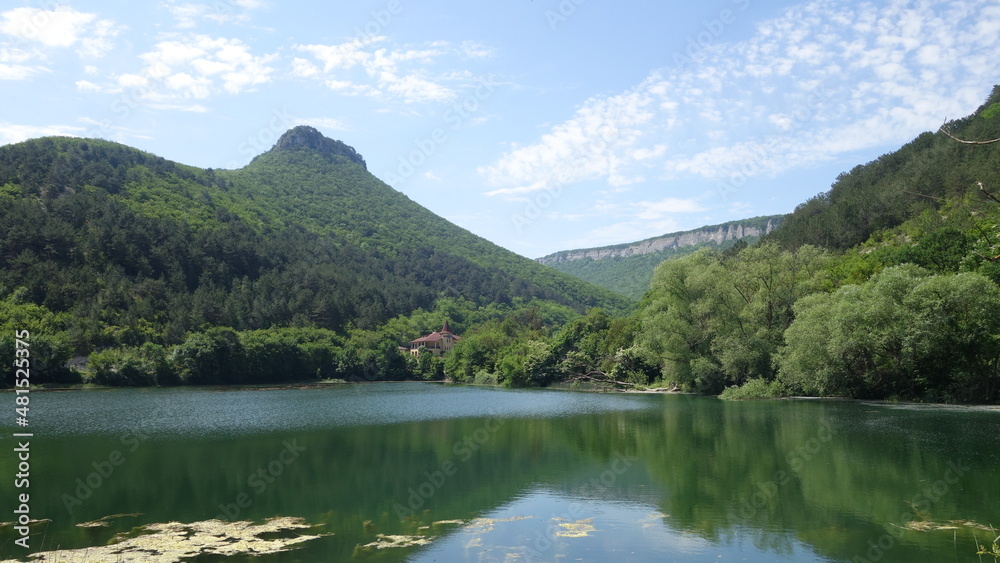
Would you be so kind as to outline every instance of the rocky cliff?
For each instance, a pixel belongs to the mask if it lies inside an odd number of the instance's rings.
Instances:
[[[711,242],[718,244],[728,241],[754,236],[760,236],[770,232],[780,224],[784,216],[777,215],[751,219],[704,227],[689,231],[668,234],[633,243],[595,248],[562,251],[537,259],[542,264],[550,265],[588,258],[596,260],[642,255],[677,248]]]
[[[279,138],[272,150],[295,150],[303,147],[315,150],[328,156],[339,155],[359,164],[367,170],[366,162],[360,154],[352,147],[340,141],[328,138],[315,128],[307,126],[298,126],[289,130]]]

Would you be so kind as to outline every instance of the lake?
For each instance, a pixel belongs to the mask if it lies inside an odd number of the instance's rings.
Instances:
[[[57,561],[476,561],[789,561],[979,561],[974,543],[992,540],[989,524],[1000,525],[1000,412],[983,409],[811,400],[728,402],[709,397],[649,394],[604,394],[549,390],[509,390],[424,383],[380,383],[297,389],[194,388],[92,390],[31,393],[30,498],[31,550]],[[5,453],[0,459],[2,521],[15,520],[13,414],[2,418]],[[0,527],[0,559],[25,558],[11,524]]]

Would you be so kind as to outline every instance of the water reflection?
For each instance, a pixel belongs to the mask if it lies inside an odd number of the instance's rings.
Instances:
[[[965,410],[897,408],[848,402],[804,401],[729,403],[707,398],[497,390],[409,384],[354,386],[338,389],[255,391],[116,391],[104,393],[38,393],[40,429],[33,444],[32,500],[35,517],[53,520],[37,528],[32,547],[69,549],[100,545],[136,526],[169,522],[264,521],[275,516],[301,518],[318,537],[291,551],[264,556],[254,561],[493,561],[516,555],[530,560],[639,561],[734,559],[753,561],[926,561],[977,561],[972,535],[997,518],[1000,483],[997,413]],[[0,557],[14,557],[11,528],[0,528]],[[118,514],[138,514],[97,527],[78,526]],[[11,457],[0,457],[0,476],[14,473]]]
[[[723,560],[764,561],[808,561],[817,559],[808,547],[790,538],[780,553],[772,549],[763,550],[751,544],[750,537],[735,535],[723,542],[713,542],[696,533],[673,527],[670,516],[651,504],[613,500],[583,500],[543,489],[520,496],[514,501],[433,542],[430,547],[422,549],[408,560],[415,562],[450,561],[554,561],[627,561],[642,562]]]

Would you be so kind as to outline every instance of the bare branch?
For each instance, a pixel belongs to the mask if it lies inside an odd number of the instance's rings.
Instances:
[[[985,189],[984,184],[981,181],[977,182],[979,187],[981,192],[982,192],[989,198],[995,202],[1000,203],[1000,198]]]
[[[939,201],[946,201],[944,200],[946,199],[933,196],[918,193],[909,191],[903,190],[903,193],[905,193],[921,197],[932,199]]]
[[[950,138],[960,143],[974,145],[983,145],[995,143],[1000,142],[1000,138],[986,141],[972,141],[960,139],[954,136],[946,127],[947,119],[946,119],[944,125],[943,123],[939,130],[940,131]]]
[[[975,226],[976,228],[991,247],[995,245],[989,236],[989,235],[982,226],[982,225],[977,223]]]
[[[585,374],[577,374],[566,379],[567,382],[572,381],[589,381],[601,384],[610,385],[617,385],[631,387],[635,387],[634,383],[616,380],[606,373],[600,370],[595,370]]]
[[[996,203],[1000,203],[1000,198],[987,190],[981,181],[977,181],[980,191],[990,199]],[[994,247],[994,243],[987,232],[982,225],[977,222],[975,226],[980,232],[983,237],[990,246],[990,247]],[[995,262],[1000,261],[1000,255],[992,256],[992,257],[984,255],[978,252],[973,252],[979,257],[990,262]]]
[[[974,252],[974,254],[975,254],[981,258],[990,262],[995,262],[1000,261],[1000,255],[992,256],[992,257],[984,255],[978,252]]]

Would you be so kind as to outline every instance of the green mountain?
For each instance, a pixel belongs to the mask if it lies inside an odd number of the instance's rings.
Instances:
[[[720,394],[726,399],[803,395],[948,402],[995,403],[1000,397],[1000,191],[1000,87],[974,115],[947,124],[946,132],[924,134],[900,149],[839,176],[830,191],[811,199],[752,245],[736,243],[730,249],[704,248],[660,263],[634,314],[614,319],[598,310],[569,322],[555,334],[527,334],[493,326],[468,332],[445,360],[447,372],[458,380],[495,381],[512,385],[543,385],[566,382],[622,388],[651,387]],[[559,253],[546,259],[551,263],[594,266],[660,255],[638,252],[653,245],[646,243]],[[662,246],[676,248],[676,242],[661,241]]]
[[[836,249],[846,249],[861,244],[874,234],[901,225],[904,221],[943,207],[947,201],[955,202],[971,196],[980,198],[978,182],[988,189],[1000,192],[1000,168],[997,164],[1000,153],[1000,143],[980,144],[961,143],[944,134],[926,132],[899,149],[838,176],[829,191],[819,194],[798,206],[786,219],[782,226],[768,237],[789,248],[810,244]],[[978,141],[1000,139],[1000,86],[995,86],[989,98],[973,115],[946,124],[946,128],[963,140]]]
[[[784,215],[773,215],[735,221],[659,236],[633,243],[557,252],[538,259],[537,261],[588,282],[638,300],[648,290],[655,269],[662,261],[687,255],[703,248],[728,249],[740,241],[751,244],[780,225]]]
[[[978,188],[979,183],[1000,193],[1000,169],[996,166],[1000,143],[980,144],[959,143],[946,135],[927,132],[897,150],[839,175],[829,190],[802,203],[791,214],[761,217],[706,227],[632,243],[596,248],[562,251],[537,259],[541,263],[589,282],[635,299],[640,299],[648,289],[655,268],[666,259],[682,257],[705,247],[723,250],[742,240],[753,245],[761,236],[790,249],[807,244],[837,250],[845,250],[860,245],[874,235],[892,230],[923,214],[959,204],[965,198],[981,198]],[[948,129],[971,141],[1000,139],[1000,86],[996,86],[988,99],[973,115],[946,124]],[[960,230],[971,228],[971,221],[959,221],[953,226]],[[955,215],[971,218],[970,210],[964,208]]]
[[[481,305],[543,299],[583,310],[594,305],[620,311],[631,307],[629,300],[514,254],[439,217],[374,177],[355,150],[308,127],[296,127],[284,135],[273,148],[239,170],[200,169],[180,164],[119,144],[95,139],[41,138],[0,148],[0,303],[39,306],[64,327],[76,355],[107,346],[180,343],[191,332],[218,325],[241,331],[274,327],[311,327],[341,331],[348,327],[373,328],[392,318],[422,308],[429,310],[440,297],[461,298]]]
[[[831,189],[803,203],[774,231],[738,253],[701,252],[661,264],[639,308],[635,355],[660,366],[659,376],[682,387],[743,399],[793,394],[948,402],[996,402],[1000,397],[1000,183],[1000,88],[996,86],[987,101],[968,117],[947,123],[941,132],[922,134],[897,150],[838,176]]]

